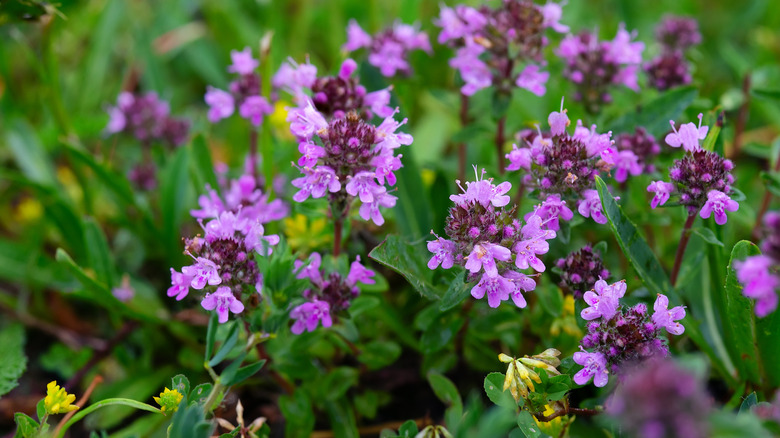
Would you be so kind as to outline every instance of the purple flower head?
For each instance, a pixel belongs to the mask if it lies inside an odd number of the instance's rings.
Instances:
[[[682,125],[678,131],[674,125],[674,121],[670,120],[670,123],[674,132],[667,135],[665,139],[666,143],[673,147],[679,147],[682,145],[685,151],[689,152],[693,152],[700,149],[699,140],[703,140],[706,138],[708,130],[708,126],[701,126],[703,116],[700,112],[699,117],[699,125],[698,127],[692,122]]]
[[[123,110],[117,107],[109,107],[107,111],[109,115],[109,121],[107,125],[104,130],[106,134],[114,134],[123,131],[127,124],[127,121]]]
[[[574,362],[583,366],[584,368],[577,372],[574,376],[574,382],[580,385],[585,385],[593,379],[593,382],[596,387],[604,387],[608,382],[609,377],[607,367],[606,357],[600,352],[591,353],[584,351],[574,353],[573,358]]]
[[[449,65],[459,71],[465,84],[461,88],[461,92],[465,95],[470,96],[482,89],[489,87],[493,82],[493,76],[488,65],[479,58],[485,52],[485,48],[481,45],[475,42],[470,36],[465,39],[465,45],[456,51],[456,56],[449,61]]]
[[[535,207],[534,211],[525,215],[524,219],[528,221],[532,215],[538,215],[550,230],[557,231],[560,229],[559,218],[569,222],[573,217],[573,212],[566,205],[566,201],[561,200],[561,196],[557,194],[553,194],[548,196],[541,204]]]
[[[546,254],[549,250],[549,244],[544,240],[543,235],[536,235],[519,242],[515,245],[514,250],[516,257],[515,264],[520,269],[526,269],[530,267],[539,272],[545,272],[545,265],[537,255]],[[537,218],[538,216],[533,216]]]
[[[358,282],[366,284],[374,284],[375,280],[371,277],[375,277],[375,272],[367,268],[360,263],[361,262],[360,255],[356,256],[356,260],[351,263],[350,270],[346,280],[348,284],[355,286]]]
[[[250,121],[255,126],[259,126],[262,124],[264,116],[273,113],[273,108],[263,96],[251,96],[246,98],[239,108],[239,113],[241,117]]]
[[[253,73],[260,65],[259,61],[252,57],[252,52],[250,47],[246,47],[241,51],[232,50],[230,55],[232,61],[232,65],[228,66],[228,72],[235,73],[241,75],[245,75]]]
[[[714,212],[715,222],[719,225],[724,225],[727,221],[727,216],[725,211],[729,211],[733,212],[738,210],[739,204],[723,192],[716,190],[712,190],[707,193],[707,200],[700,212],[700,216],[704,219],[709,218]]]
[[[359,209],[359,216],[365,220],[372,220],[375,224],[379,226],[383,225],[385,220],[379,209],[380,207],[391,208],[395,206],[397,199],[397,197],[387,193],[385,187],[378,186],[373,195],[375,201],[362,204]]]
[[[648,77],[650,85],[657,90],[664,91],[679,86],[691,83],[692,79],[688,62],[680,51],[665,52],[653,59],[643,67]]]
[[[192,258],[196,260],[196,265],[186,266],[182,268],[182,274],[192,279],[191,280],[190,286],[195,289],[203,289],[207,284],[212,285],[219,285],[222,281],[217,269],[217,265],[210,260],[202,257]]]
[[[510,280],[499,275],[491,276],[487,273],[482,275],[480,280],[471,290],[471,295],[477,299],[481,299],[487,294],[488,304],[491,308],[496,308],[504,301],[510,298],[510,294],[515,293],[515,286]]]
[[[511,162],[505,169],[510,171],[522,169],[529,170],[531,169],[532,160],[531,151],[529,148],[518,148],[516,144],[513,144],[513,150],[504,156]]]
[[[503,261],[511,260],[511,252],[509,249],[499,245],[490,243],[475,244],[472,251],[467,258],[465,266],[472,274],[478,274],[483,267],[487,277],[494,277],[498,276],[496,264],[496,260]]]
[[[778,303],[778,296],[776,291],[780,284],[780,279],[773,271],[775,268],[776,263],[772,258],[765,255],[748,256],[744,261],[735,261],[734,266],[737,278],[744,287],[742,292],[744,296],[756,300],[756,304],[754,310],[757,316],[764,317],[776,310]]]
[[[495,207],[503,207],[509,203],[510,197],[506,194],[511,188],[511,183],[504,182],[496,186],[492,184],[492,179],[483,179],[486,172],[483,168],[481,178],[475,166],[476,181],[472,182],[470,181],[466,182],[467,189],[465,189],[463,194],[450,196],[451,200],[460,206],[464,206],[470,203],[478,203],[486,208],[490,203]]]
[[[608,285],[605,280],[599,279],[595,284],[595,291],[589,291],[584,294],[584,300],[590,306],[581,312],[581,317],[586,320],[589,321],[599,318],[603,318],[605,320],[609,320],[616,315],[619,304],[619,299],[623,297],[626,291],[626,286],[625,281],[621,281]]]
[[[321,321],[323,327],[328,327],[332,326],[332,319],[330,313],[330,307],[327,302],[315,299],[311,302],[307,302],[296,307],[290,313],[290,318],[296,320],[291,328],[291,332],[297,335],[301,334],[305,330],[311,332],[315,330]]]
[[[230,288],[225,286],[221,286],[213,293],[208,294],[201,300],[201,306],[207,310],[216,310],[218,316],[218,320],[221,324],[227,322],[229,313],[238,314],[244,310],[244,305],[240,300],[236,299]]]
[[[369,47],[372,41],[371,36],[362,29],[355,19],[350,19],[347,28],[347,42],[342,46],[342,50],[349,52],[357,50],[364,47]]]
[[[606,58],[619,64],[640,64],[642,60],[642,53],[645,46],[643,42],[639,41],[632,42],[631,40],[636,37],[637,31],[630,32],[625,29],[625,26],[622,22],[614,39],[609,45],[609,49]]]
[[[320,158],[324,157],[326,153],[324,148],[313,143],[308,140],[306,140],[299,143],[298,151],[302,154],[298,161],[298,165],[304,167],[314,167]]]
[[[655,38],[662,44],[665,51],[682,51],[701,43],[702,38],[698,28],[698,24],[696,20],[692,18],[671,16],[665,16],[655,30]]]
[[[654,171],[655,167],[652,163],[654,157],[660,153],[661,149],[653,136],[648,133],[643,127],[637,127],[634,133],[624,133],[617,136],[615,143],[618,153],[625,151],[630,151],[637,157],[638,163],[644,172],[650,173]]]
[[[685,330],[683,325],[676,321],[683,319],[685,317],[686,313],[683,306],[677,306],[668,310],[669,300],[664,294],[658,294],[657,298],[654,305],[654,312],[652,316],[652,322],[660,329],[661,327],[665,328],[668,333],[675,335],[681,335]]]
[[[578,208],[578,212],[584,217],[591,217],[596,223],[605,224],[608,222],[608,218],[604,215],[600,198],[598,192],[592,189],[588,189],[583,192],[583,199],[579,201]]]
[[[255,251],[264,256],[268,256],[272,254],[273,250],[271,247],[277,245],[280,241],[280,237],[277,235],[264,235],[264,227],[260,222],[256,222],[248,227],[244,243],[247,250],[250,251]]]
[[[303,64],[297,64],[291,57],[288,61],[282,64],[277,72],[273,77],[271,82],[274,89],[284,89],[294,97],[294,101],[300,105],[304,105],[307,99],[304,90],[312,87],[317,78],[317,67],[307,62]]]
[[[617,153],[617,158],[615,161],[615,180],[621,183],[626,181],[629,174],[633,176],[639,176],[642,172],[643,168],[639,163],[639,159],[635,153],[631,151],[624,150]]]
[[[323,115],[317,110],[312,102],[308,101],[304,108],[300,109],[293,109],[289,111],[287,121],[291,122],[290,127],[291,132],[298,137],[305,139],[311,139],[317,133],[328,128],[328,124]]]
[[[566,134],[566,128],[570,125],[570,121],[567,115],[567,110],[563,107],[564,101],[562,98],[560,111],[552,111],[548,117],[548,122],[550,126],[552,135],[555,136],[560,136]]]
[[[570,27],[559,22],[563,15],[562,8],[567,2],[558,3],[552,2],[548,0],[548,2],[540,7],[544,18],[543,25],[552,29],[559,33],[567,33]]]
[[[298,272],[296,276],[297,279],[309,279],[314,285],[320,285],[323,283],[322,276],[320,272],[320,267],[322,258],[319,253],[314,252],[310,255],[309,260],[305,262],[298,260],[294,260],[294,271]]]
[[[232,95],[225,91],[209,86],[205,98],[205,102],[209,105],[208,118],[210,122],[215,123],[220,120],[228,117],[232,115],[235,109],[235,103]]]
[[[525,274],[511,270],[507,270],[504,274],[505,278],[512,282],[514,286],[514,290],[509,293],[515,305],[519,308],[525,308],[527,304],[522,292],[529,292],[534,290],[536,286],[534,279]]]
[[[442,4],[439,18],[433,20],[434,24],[442,29],[438,37],[438,42],[442,44],[452,40],[463,38],[472,35],[487,25],[487,18],[476,9],[463,5],[459,5],[452,9]]]
[[[557,260],[556,266],[561,270],[561,281],[559,285],[562,289],[571,291],[575,299],[582,298],[584,293],[594,288],[596,283],[600,279],[607,280],[610,276],[609,272],[605,267],[600,254],[592,249],[592,247],[588,245],[577,251],[570,253],[566,258]]]
[[[651,206],[654,210],[658,205],[662,205],[667,202],[675,188],[673,184],[662,181],[653,181],[647,186],[647,191],[655,194],[651,202]]]
[[[441,267],[445,269],[450,269],[454,263],[454,256],[456,249],[455,243],[449,240],[437,236],[437,240],[429,241],[428,240],[427,247],[430,252],[434,254],[428,262],[428,267],[433,270],[437,268],[441,263]]]
[[[549,78],[550,74],[549,72],[544,72],[540,71],[540,67],[534,64],[528,64],[519,75],[515,83],[518,87],[523,88],[538,96],[543,96],[546,92],[546,83]]]
[[[156,93],[134,94],[127,92],[122,92],[118,97],[116,106],[106,108],[109,115],[109,123],[103,131],[107,134],[116,134],[122,132],[132,135],[136,139],[142,142],[142,147],[148,147],[151,142],[162,142],[168,146],[173,147],[179,146],[186,141],[190,125],[189,121],[172,117],[168,103],[159,99]],[[142,163],[143,171],[155,168],[151,163]],[[141,181],[147,178],[138,174],[136,180]],[[151,188],[148,184],[137,184],[142,187]]]
[[[332,168],[320,165],[313,169],[305,168],[302,169],[303,176],[292,181],[292,185],[300,189],[292,198],[297,202],[303,202],[310,196],[315,199],[323,197],[328,192],[338,192],[341,188],[341,184]]]
[[[125,284],[124,282],[121,286],[112,288],[112,295],[121,302],[125,302],[129,301],[133,298],[135,294],[135,290],[130,286],[129,281]]]
[[[380,186],[376,183],[377,178],[375,172],[364,171],[357,173],[354,177],[350,177],[346,186],[346,192],[352,196],[359,197],[360,201],[364,203],[369,203],[374,202],[374,194]]]

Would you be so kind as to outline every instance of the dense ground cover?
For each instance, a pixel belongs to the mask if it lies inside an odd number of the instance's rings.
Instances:
[[[780,433],[780,313],[780,216],[774,196],[780,193],[780,10],[770,2],[689,1],[536,3],[518,0],[472,2],[315,0],[213,2],[192,0],[45,2],[0,0],[0,311],[0,434],[10,436],[243,436],[481,436],[770,436]]]

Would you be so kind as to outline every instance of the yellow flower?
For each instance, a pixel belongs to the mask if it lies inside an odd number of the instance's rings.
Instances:
[[[166,387],[159,397],[153,397],[154,401],[161,406],[161,411],[165,416],[168,413],[176,412],[181,401],[184,396],[176,390],[171,390]]]
[[[332,236],[326,232],[327,220],[324,218],[315,219],[311,220],[302,214],[296,214],[295,216],[284,219],[285,233],[287,242],[293,250],[304,249],[313,249],[325,245],[331,241]]]
[[[71,404],[75,401],[75,395],[69,394],[54,381],[52,381],[47,386],[47,394],[44,400],[44,406],[47,414],[54,414],[65,413],[77,410],[79,407]]]
[[[550,436],[556,437],[561,436],[565,429],[567,429],[572,420],[570,417],[563,415],[555,418],[547,422],[540,421],[534,417],[534,419],[541,431]],[[554,405],[552,404],[545,405],[544,415],[548,417],[556,412],[556,409],[564,409],[565,407],[560,405],[560,402],[554,402]]]
[[[573,337],[582,337],[582,332],[578,324],[575,316],[574,299],[573,295],[567,295],[564,299],[563,310],[562,315],[553,321],[550,328],[550,334],[553,336],[557,336],[561,334],[561,331]]]
[[[561,363],[557,356],[561,355],[558,350],[550,348],[537,355],[531,356],[527,356],[517,359],[502,353],[497,356],[501,362],[508,364],[508,367],[503,388],[504,392],[508,389],[515,400],[519,402],[520,398],[527,398],[530,392],[535,390],[534,382],[541,383],[541,380],[535,369],[543,369],[551,375],[559,375],[560,373],[556,368]]]
[[[271,124],[275,129],[277,133],[282,139],[291,140],[294,138],[289,128],[289,123],[286,121],[288,113],[286,108],[290,106],[290,102],[280,101],[275,102],[273,113],[268,117]]]

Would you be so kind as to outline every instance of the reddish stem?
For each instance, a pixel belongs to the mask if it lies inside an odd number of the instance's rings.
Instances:
[[[497,126],[497,130],[495,139],[497,155],[498,165],[498,170],[500,175],[503,175],[505,171],[504,166],[504,153],[503,148],[505,141],[505,130],[506,116],[502,116],[498,121]]]
[[[689,214],[689,215],[685,223],[677,250],[673,269],[670,280],[673,287],[676,283],[686,247],[690,238],[691,229],[696,217],[696,213]]]
[[[341,249],[342,234],[343,224],[343,219],[340,217],[334,221],[334,236],[333,255],[335,259],[340,255]]]
[[[742,135],[745,129],[748,116],[750,101],[750,96],[751,76],[748,72],[743,79],[742,90],[744,101],[740,107],[735,125],[734,146],[734,155],[738,154],[742,146]]]
[[[467,162],[467,146],[465,142],[458,143],[458,153],[459,163],[458,178],[461,182],[465,180]],[[460,121],[461,125],[461,129],[465,128],[469,122],[468,112],[469,104],[469,97],[466,95],[461,93]]]

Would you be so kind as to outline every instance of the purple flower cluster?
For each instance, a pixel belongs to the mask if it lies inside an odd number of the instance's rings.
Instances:
[[[565,61],[566,65],[564,76],[574,83],[577,89],[575,96],[576,101],[582,101],[587,111],[591,113],[598,113],[602,105],[612,101],[608,88],[614,85],[621,85],[638,92],[638,74],[644,48],[644,42],[632,41],[636,35],[629,32],[621,25],[613,41],[599,41],[595,34],[587,31],[565,37],[556,51],[557,55]]]
[[[629,175],[636,176],[645,173],[651,173],[655,171],[655,166],[651,164],[655,157],[660,153],[661,149],[654,137],[647,132],[643,127],[637,127],[633,134],[624,133],[617,136],[615,140],[615,145],[617,149],[617,155],[615,159],[615,172],[614,177],[616,181],[621,183],[626,181]]]
[[[379,69],[382,75],[390,78],[398,73],[406,76],[411,75],[412,70],[407,59],[409,52],[420,49],[430,53],[432,49],[427,34],[419,30],[418,26],[405,24],[398,21],[391,27],[373,36],[366,33],[354,19],[349,22],[347,29],[347,41],[343,47],[348,53],[366,47],[369,51],[368,62]]]
[[[644,66],[651,86],[659,90],[665,90],[677,86],[691,83],[690,67],[685,57],[685,50],[701,42],[701,35],[698,30],[698,24],[695,19],[671,16],[666,18],[656,27],[656,38],[661,46],[661,53]]]
[[[156,93],[152,92],[142,95],[135,94],[128,92],[121,92],[117,98],[117,105],[108,108],[109,122],[105,129],[107,134],[126,133],[134,137],[145,145],[155,142],[161,142],[171,147],[179,146],[187,140],[190,126],[189,121],[171,116],[169,104],[159,99]]]
[[[542,6],[526,0],[503,0],[500,6],[494,9],[487,6],[476,9],[463,5],[458,5],[454,9],[442,6],[440,16],[434,23],[442,29],[438,39],[439,44],[449,43],[456,48],[456,56],[450,60],[450,66],[458,70],[464,82],[461,92],[466,95],[472,95],[481,89],[494,85],[500,93],[509,93],[515,85],[540,96],[545,94],[549,73],[540,70],[546,64],[542,52],[548,41],[544,35],[546,29],[551,28],[557,32],[567,32],[569,27],[560,23],[562,9],[560,4],[549,2]]]
[[[349,272],[346,277],[335,271],[327,275],[320,269],[322,260],[321,255],[313,252],[306,262],[296,260],[294,264],[294,271],[297,279],[308,279],[312,285],[303,292],[306,302],[295,307],[290,313],[290,318],[295,320],[291,330],[294,334],[300,334],[305,330],[311,332],[321,323],[323,327],[330,327],[333,322],[333,312],[348,309],[352,300],[360,294],[357,283],[374,284],[375,273],[361,264],[360,255],[351,264]]]
[[[359,213],[364,220],[371,220],[378,225],[385,223],[379,207],[389,208],[395,205],[397,198],[389,193],[385,185],[394,186],[397,180],[394,172],[402,167],[400,156],[395,154],[395,150],[402,145],[410,145],[413,140],[411,135],[395,131],[407,121],[396,122],[393,112],[377,126],[367,122],[353,111],[342,118],[333,118],[329,123],[311,102],[302,110],[291,110],[291,131],[298,137],[301,156],[298,162],[302,176],[291,183],[300,190],[292,197],[295,201],[302,202],[309,198],[320,198],[328,194],[334,217],[338,219],[347,215],[355,197],[361,201]]]
[[[291,110],[288,116],[288,121],[296,121],[299,113],[305,110],[309,103],[313,103],[316,111],[320,113],[329,121],[334,118],[344,118],[349,112],[354,112],[364,119],[369,120],[375,116],[384,118],[393,115],[394,109],[388,106],[391,98],[389,87],[369,93],[364,86],[360,85],[358,79],[354,76],[357,66],[355,61],[348,58],[342,64],[337,75],[318,77],[316,67],[308,62],[304,64],[298,64],[291,60],[281,66],[272,79],[272,83],[275,88],[285,90],[292,95],[295,102],[298,107]]]
[[[597,223],[604,224],[607,220],[603,213],[598,193],[595,189],[595,176],[602,172],[608,172],[616,163],[616,153],[611,137],[611,132],[604,134],[597,133],[595,124],[588,130],[579,120],[573,135],[569,135],[566,130],[570,122],[562,103],[561,110],[552,112],[547,119],[551,129],[549,137],[539,132],[530,140],[526,140],[527,147],[513,146],[513,150],[505,156],[510,162],[506,170],[517,170],[522,169],[526,171],[522,181],[525,187],[536,189],[543,201],[536,213],[545,220],[555,218],[549,225],[550,229],[557,230],[559,217],[569,221],[573,216],[571,210],[565,205],[567,201],[577,201],[577,210],[585,217],[592,217]]]
[[[626,285],[624,280],[609,285],[601,279],[596,282],[594,290],[584,293],[584,299],[588,306],[581,313],[582,318],[589,322],[587,326],[588,332],[581,341],[581,352],[575,354],[574,361],[585,367],[574,376],[575,383],[582,385],[586,384],[595,376],[594,385],[601,387],[606,385],[609,373],[621,373],[626,365],[642,361],[651,357],[664,357],[668,355],[668,348],[660,337],[661,330],[665,329],[670,334],[679,335],[684,332],[684,327],[677,321],[685,317],[685,309],[680,305],[669,310],[669,301],[665,295],[659,294],[654,305],[654,313],[649,315],[645,304],[641,303],[631,308],[624,308],[619,301],[626,293]]]
[[[429,269],[435,269],[440,265],[447,270],[455,264],[463,266],[469,271],[468,281],[478,281],[471,291],[472,296],[477,299],[487,296],[489,306],[494,308],[511,297],[516,306],[523,308],[527,303],[522,293],[535,290],[536,284],[532,277],[518,271],[530,268],[541,273],[546,268],[539,256],[548,252],[549,248],[548,240],[555,238],[556,233],[548,229],[540,216],[533,214],[523,224],[515,218],[515,208],[505,209],[511,198],[506,194],[512,187],[507,181],[495,186],[490,179],[484,179],[484,171],[481,179],[478,175],[475,182],[467,182],[462,194],[449,196],[455,204],[450,210],[445,229],[448,239],[440,237],[428,242],[427,248],[433,255],[428,264]]]
[[[677,365],[670,359],[659,359],[649,361],[628,371],[613,395],[606,401],[606,413],[618,421],[621,433],[641,438],[687,437],[698,438],[709,436],[708,425],[708,417],[712,409],[712,401],[701,379]]]
[[[230,311],[236,315],[244,310],[242,297],[247,296],[253,304],[259,301],[259,296],[252,297],[255,293],[262,294],[262,277],[252,256],[254,252],[266,256],[271,254],[272,246],[279,242],[278,235],[265,235],[263,224],[287,216],[287,207],[279,200],[268,202],[268,197],[255,187],[254,178],[247,175],[233,181],[223,200],[214,189],[207,188],[208,193],[199,198],[200,210],[194,210],[190,213],[200,222],[205,234],[185,241],[185,253],[193,259],[193,264],[182,268],[180,273],[171,268],[171,285],[166,294],[180,301],[188,295],[190,288],[198,290],[209,290],[200,303],[205,310],[216,310],[220,323],[226,322]],[[211,219],[204,224],[203,219]]]
[[[571,252],[566,258],[561,258],[556,262],[556,266],[560,271],[561,280],[559,286],[566,291],[570,291],[576,300],[581,298],[586,291],[592,290],[599,279],[607,280],[610,276],[610,272],[605,268],[600,254],[592,249],[589,244],[578,251]]]
[[[681,159],[676,160],[669,170],[669,175],[672,182],[654,181],[647,187],[647,191],[655,194],[650,204],[653,209],[669,200],[672,195],[678,197],[679,204],[687,207],[689,216],[698,213],[704,220],[714,215],[716,223],[723,226],[727,221],[726,211],[736,211],[739,207],[738,203],[730,198],[734,178],[731,172],[735,166],[731,160],[725,159],[716,153],[700,148],[699,141],[706,138],[708,127],[701,125],[703,115],[699,113],[699,123],[698,128],[693,122],[682,125],[678,131],[671,120],[673,132],[666,136],[666,143],[673,147],[683,147],[686,155]]]
[[[757,316],[764,317],[775,311],[778,305],[778,297],[777,290],[780,285],[780,234],[780,212],[767,212],[764,217],[765,237],[760,246],[764,254],[747,257],[744,261],[734,261],[737,278],[744,286],[743,295],[756,301],[754,310]]]
[[[260,64],[258,60],[254,59],[250,48],[246,47],[241,51],[231,50],[232,64],[227,67],[228,72],[238,75],[236,79],[229,84],[229,92],[209,86],[204,100],[209,105],[208,118],[210,122],[215,123],[222,119],[230,117],[238,106],[239,115],[256,127],[261,125],[265,116],[273,112],[273,107],[266,98],[261,95],[261,80],[256,71]]]

